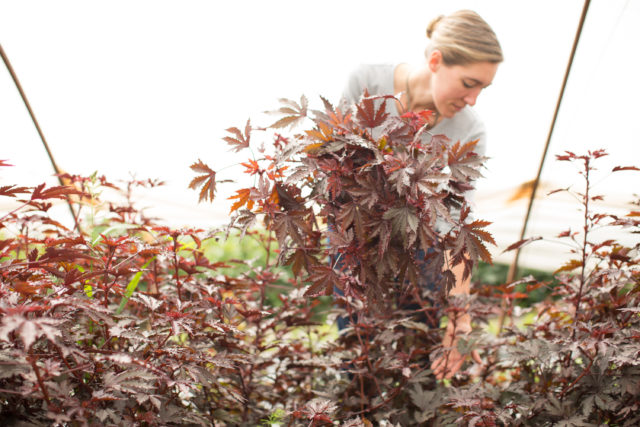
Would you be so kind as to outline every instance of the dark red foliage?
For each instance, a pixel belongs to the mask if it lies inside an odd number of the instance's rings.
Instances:
[[[259,265],[250,260],[224,261],[205,257],[204,248],[219,233],[194,229],[171,229],[150,218],[133,204],[135,187],[154,187],[160,182],[133,180],[120,188],[101,177],[64,176],[69,186],[28,188],[11,185],[0,187],[0,196],[19,201],[16,209],[0,217],[0,416],[3,425],[258,425],[262,424],[367,426],[388,423],[395,425],[638,425],[640,404],[639,245],[627,247],[610,238],[595,242],[591,231],[597,227],[622,227],[640,233],[640,212],[637,207],[624,217],[593,211],[590,184],[594,160],[607,154],[602,149],[582,156],[567,152],[560,160],[582,162],[586,187],[578,195],[584,210],[584,229],[559,233],[574,246],[574,259],[557,268],[557,285],[529,277],[491,288],[477,283],[471,296],[444,297],[453,283],[452,265],[463,264],[468,275],[477,260],[491,261],[485,244],[494,242],[483,220],[471,219],[463,196],[476,178],[483,159],[473,153],[474,142],[452,144],[443,136],[430,137],[424,130],[429,114],[389,116],[378,99],[366,99],[353,109],[335,108],[324,99],[324,111],[310,110],[304,97],[299,102],[284,100],[273,129],[293,128],[309,121],[313,126],[299,133],[273,135],[273,150],[251,150],[262,155],[243,163],[256,185],[237,190],[230,227],[262,242],[267,260]],[[484,365],[468,365],[447,384],[437,382],[430,371],[431,360],[443,353],[441,317],[453,318],[467,312],[474,318],[474,330],[454,344],[463,355],[480,349]],[[509,321],[518,322],[517,311],[533,311],[532,325],[521,329],[511,324],[499,336],[486,332],[486,323],[495,318],[502,300]],[[191,184],[205,201],[214,198],[219,175],[200,160],[192,168],[198,175]],[[271,139],[271,130],[252,127],[248,121],[243,131],[230,127],[227,140],[236,151],[256,144],[256,131]],[[61,198],[69,198],[80,224],[72,231],[50,217],[47,210]],[[101,215],[82,222],[101,203],[97,196],[103,187],[122,192],[121,202],[103,203]],[[517,301],[539,288],[552,288],[550,297],[527,309],[518,308]],[[337,336],[318,322],[324,315],[330,325],[337,317],[350,320]],[[321,295],[330,294],[333,306],[328,313],[320,313]],[[614,168],[615,173],[637,173],[635,166]],[[245,273],[229,273],[229,266],[246,265]],[[529,238],[510,247],[515,249],[538,239]],[[277,305],[268,302],[277,289]]]
[[[23,422],[38,425],[207,425],[218,423],[255,425],[277,408],[292,408],[286,397],[290,393],[310,401],[313,364],[308,365],[310,354],[302,340],[288,335],[293,329],[312,325],[312,308],[298,291],[280,297],[281,307],[265,306],[264,290],[284,281],[280,273],[255,269],[256,274],[233,278],[217,273],[231,264],[209,261],[201,251],[202,242],[214,236],[197,229],[177,230],[155,225],[132,205],[111,205],[106,217],[91,227],[83,222],[79,235],[52,221],[40,221],[46,214],[27,202],[19,209],[4,217],[0,253],[0,419],[5,426]],[[40,186],[32,190],[21,189],[20,193],[34,194],[38,197],[79,194],[78,187],[63,187],[45,190]],[[133,187],[156,185],[148,180],[126,184],[125,200],[130,201]],[[76,179],[71,180],[77,186],[93,181]],[[94,207],[98,199],[85,193]],[[77,199],[76,209],[85,203]],[[41,235],[45,223],[46,238]]]

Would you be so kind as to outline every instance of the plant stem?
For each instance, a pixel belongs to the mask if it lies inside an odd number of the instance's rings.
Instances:
[[[181,291],[181,285],[179,277],[179,264],[177,256],[178,247],[177,234],[172,234],[171,236],[173,240],[173,251],[175,276],[176,284],[177,288],[178,300],[182,302]]]
[[[29,361],[36,375],[39,386],[43,394],[43,396],[48,405],[51,405],[51,402],[48,393],[41,376],[38,367],[37,369],[36,358],[34,357],[29,357]]]
[[[587,250],[589,227],[589,194],[590,184],[589,180],[590,164],[590,158],[586,157],[584,160],[585,168],[585,194],[583,199],[584,209],[583,241],[581,249],[582,255],[582,263],[580,275],[580,285],[577,297],[575,303],[573,328],[571,338],[575,339],[576,330],[580,303],[582,298],[585,281],[585,272],[587,257]]]
[[[12,215],[26,206],[30,205],[29,204],[29,202],[27,202],[25,203],[6,214],[2,217],[0,217],[0,222]]]

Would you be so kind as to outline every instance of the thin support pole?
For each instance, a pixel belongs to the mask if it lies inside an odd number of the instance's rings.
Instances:
[[[559,112],[573,62],[588,10],[590,4],[590,0],[585,0],[579,24],[574,41],[557,102],[539,166],[536,177],[534,181],[525,218],[520,235],[519,240],[523,240],[525,236],[527,227],[540,179],[543,167],[548,151]],[[520,249],[516,249],[514,260],[510,267],[507,282],[511,282],[515,279],[517,270]]]
[[[544,164],[548,151],[564,94],[578,45],[586,18],[590,3],[590,0],[585,0],[571,51],[553,116],[535,180],[534,180],[526,214],[518,241],[525,239],[528,222],[529,220]],[[519,247],[515,253],[514,260],[510,266],[507,278],[507,283],[511,283],[515,280],[517,273],[520,251]],[[500,315],[498,333],[501,331],[504,323],[505,311],[506,308],[503,303],[502,311]]]
[[[11,64],[1,44],[0,45],[0,55],[16,86],[27,109],[37,131],[43,144],[56,175],[61,186],[65,185],[61,177],[61,172],[56,163],[48,144],[31,107],[27,97]],[[70,199],[67,195],[66,200],[68,205],[77,231],[80,231],[79,224]]]

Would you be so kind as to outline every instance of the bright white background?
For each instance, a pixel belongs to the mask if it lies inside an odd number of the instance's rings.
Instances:
[[[143,197],[142,202],[173,225],[215,226],[226,220],[229,205],[224,190],[215,205],[197,205],[197,193],[186,188],[193,175],[188,166],[199,158],[217,170],[246,159],[230,153],[221,138],[229,126],[243,126],[249,116],[254,124],[268,124],[261,112],[277,108],[278,97],[298,98],[305,93],[313,106],[320,107],[319,94],[337,102],[348,72],[360,62],[420,62],[426,45],[425,28],[432,17],[464,8],[476,9],[495,30],[506,54],[493,85],[480,96],[476,109],[484,119],[489,133],[489,162],[477,194],[477,217],[494,221],[490,229],[499,242],[495,255],[518,238],[527,200],[508,202],[520,184],[535,177],[583,4],[580,0],[394,1],[360,0],[215,2],[211,1],[0,1],[0,41],[22,83],[59,166],[70,173],[89,174],[97,171],[115,181],[134,173],[139,178],[162,178],[169,185]],[[543,174],[543,184],[530,226],[531,234],[554,235],[580,216],[575,206],[558,196],[544,196],[551,189],[579,182],[572,168],[554,161],[554,155],[568,149],[579,152],[605,147],[611,154],[603,173],[615,165],[640,164],[639,84],[640,0],[593,0]],[[0,185],[55,183],[47,156],[7,71],[0,66],[0,159],[7,159],[16,167],[0,169]],[[640,181],[640,174],[626,172],[599,183],[599,190],[607,195],[610,209],[625,209]],[[523,265],[556,266],[561,248],[541,246],[522,254]],[[509,262],[511,254],[499,258]]]

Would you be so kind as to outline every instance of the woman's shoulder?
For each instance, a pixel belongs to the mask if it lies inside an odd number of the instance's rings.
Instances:
[[[353,68],[350,74],[352,76],[356,76],[365,77],[371,79],[371,78],[387,76],[392,75],[396,64],[388,63],[378,63],[376,64],[359,64]]]
[[[343,92],[343,96],[352,103],[357,101],[365,88],[373,95],[390,94],[393,92],[393,73],[396,65],[389,63],[382,63],[378,64],[360,64],[354,68],[349,75],[346,86]]]

